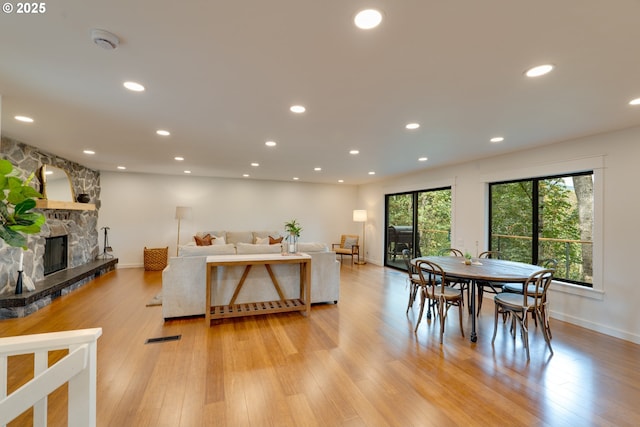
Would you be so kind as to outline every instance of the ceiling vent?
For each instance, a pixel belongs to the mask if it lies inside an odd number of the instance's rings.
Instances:
[[[94,43],[102,48],[106,50],[113,50],[117,48],[119,44],[119,40],[117,36],[107,31],[98,29],[92,29],[91,32],[91,37]]]

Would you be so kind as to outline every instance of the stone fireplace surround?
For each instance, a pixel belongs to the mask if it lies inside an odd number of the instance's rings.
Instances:
[[[43,261],[45,238],[57,235],[64,229],[68,236],[68,270],[80,269],[84,271],[83,267],[94,266],[96,257],[99,253],[99,239],[97,227],[100,204],[100,176],[98,172],[52,154],[40,151],[36,148],[9,138],[2,137],[0,143],[0,155],[14,165],[22,179],[26,179],[30,173],[37,171],[44,163],[66,170],[70,177],[76,195],[83,192],[89,194],[91,201],[95,206],[96,210],[74,210],[40,209],[47,219],[40,233],[28,236],[28,250],[24,252],[24,274],[34,283],[41,285],[45,278]],[[14,296],[18,262],[21,249],[10,247],[0,240],[0,299]],[[20,316],[20,314],[3,313],[3,304],[0,304],[0,318]],[[32,182],[38,190],[39,184],[37,176]],[[33,307],[22,314],[26,315],[40,307]],[[113,263],[98,263],[108,265],[113,269]],[[66,281],[72,280],[66,277]]]

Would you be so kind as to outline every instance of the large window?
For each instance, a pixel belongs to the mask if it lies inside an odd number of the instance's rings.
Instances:
[[[451,188],[442,188],[433,190],[386,195],[386,248],[385,265],[401,268],[405,268],[402,258],[402,249],[409,249],[412,257],[427,255],[436,255],[441,249],[450,247],[451,211]]]
[[[491,250],[499,250],[504,259],[537,264],[550,258],[558,261],[555,279],[589,287],[593,286],[594,181],[593,171],[584,173],[495,183],[489,184],[490,209],[489,234]]]

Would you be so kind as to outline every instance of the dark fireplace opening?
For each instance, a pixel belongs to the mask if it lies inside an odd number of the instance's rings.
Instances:
[[[68,255],[67,242],[67,235],[46,238],[45,242],[44,261],[44,276],[67,268]]]

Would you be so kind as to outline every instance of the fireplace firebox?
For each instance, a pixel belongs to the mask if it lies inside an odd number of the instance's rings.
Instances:
[[[45,239],[44,264],[44,274],[45,276],[50,274],[67,268],[68,258],[68,235],[61,235],[63,236],[50,237]]]

